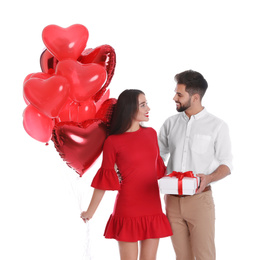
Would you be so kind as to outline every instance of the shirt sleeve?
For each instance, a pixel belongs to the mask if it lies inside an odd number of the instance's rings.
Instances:
[[[230,171],[233,169],[232,162],[231,142],[230,138],[228,125],[224,122],[222,122],[219,129],[218,134],[216,138],[215,145],[215,155],[219,163],[219,165],[225,165],[229,167]]]
[[[105,142],[104,144],[103,151],[103,159],[101,167],[96,174],[92,182],[91,186],[97,189],[106,190],[119,190],[120,186],[119,179],[115,170],[116,154],[116,152],[111,141],[111,138],[108,137]]]
[[[156,140],[155,142],[158,154],[157,157],[156,163],[157,177],[159,179],[163,177],[166,173],[166,167],[162,158],[160,155],[160,150],[159,148],[157,134],[155,130],[154,129],[155,133],[155,140]]]
[[[160,151],[160,154],[163,160],[166,161],[168,157],[170,151],[169,150],[168,138],[167,127],[167,120],[162,126],[159,132],[158,139],[158,143]]]

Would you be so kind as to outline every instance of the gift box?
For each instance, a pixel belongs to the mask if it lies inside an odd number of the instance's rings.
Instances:
[[[181,173],[183,172],[175,172],[175,171],[168,175],[167,175],[159,180],[159,188],[161,193],[164,194],[186,195],[194,195],[199,187],[200,183],[200,178],[195,175],[192,171]]]

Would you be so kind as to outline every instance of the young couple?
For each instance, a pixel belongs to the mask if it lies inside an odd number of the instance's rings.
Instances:
[[[81,212],[81,218],[85,221],[92,218],[106,190],[119,190],[113,212],[108,221],[104,234],[105,238],[112,238],[118,241],[121,260],[137,260],[139,255],[139,260],[155,260],[159,242],[159,238],[171,236],[177,260],[214,260],[216,256],[214,243],[215,211],[210,183],[220,180],[230,174],[232,166],[231,145],[227,126],[223,121],[212,115],[202,106],[202,98],[207,88],[207,82],[200,73],[189,70],[175,75],[176,85],[174,100],[178,114],[167,119],[161,128],[158,138],[155,130],[149,127],[143,127],[139,124],[149,120],[148,115],[150,109],[147,104],[146,98],[143,92],[139,90],[125,90],[118,98],[110,129],[110,133],[104,144],[102,165],[93,180],[92,185],[95,189],[87,211]],[[173,171],[183,172],[192,171],[197,174],[201,179],[200,187],[195,195],[191,196],[165,195],[166,217],[162,211],[157,179]],[[170,155],[166,170],[163,159],[166,160],[167,155]],[[119,181],[116,170],[118,168],[121,176]]]

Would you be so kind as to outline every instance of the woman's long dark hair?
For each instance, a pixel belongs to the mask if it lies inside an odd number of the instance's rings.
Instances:
[[[140,94],[144,94],[142,91],[134,89],[130,89],[123,91],[119,96],[116,104],[114,110],[111,122],[110,130],[109,133],[110,135],[121,134],[125,132],[129,129],[136,114],[139,108],[139,103],[138,98]]]

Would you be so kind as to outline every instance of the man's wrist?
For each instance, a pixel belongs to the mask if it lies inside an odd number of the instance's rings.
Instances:
[[[206,176],[208,176],[208,184],[212,183],[214,180],[213,176],[214,178],[214,172],[212,173]]]

